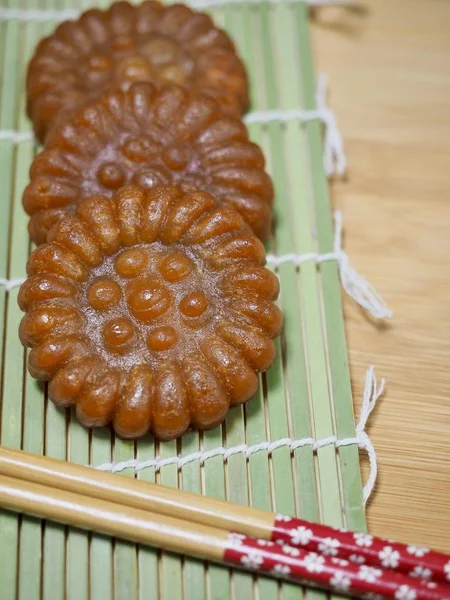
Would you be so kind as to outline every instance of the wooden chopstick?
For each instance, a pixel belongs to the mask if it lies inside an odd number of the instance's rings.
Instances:
[[[227,535],[225,531],[210,527],[191,523],[114,503],[99,499],[11,477],[0,475],[0,505],[12,511],[24,513],[84,529],[117,537],[139,543],[146,544],[195,557],[221,561],[225,550]]]
[[[228,531],[237,531],[246,535],[270,540],[276,514],[209,498],[204,496],[153,484],[132,478],[126,478],[72,463],[10,449],[0,446],[0,474],[14,477],[114,502],[157,513],[219,528]]]
[[[361,568],[344,561],[336,564],[335,559],[322,557],[315,553],[299,550],[292,555],[293,548],[269,542],[261,545],[259,540],[227,532],[219,529],[150,512],[17,478],[0,475],[0,506],[12,510],[113,536],[202,559],[252,570],[328,590],[336,590],[360,599],[368,593],[375,593],[387,600],[412,597],[416,600],[450,600],[450,587],[435,584],[435,588],[431,589],[423,585],[417,580],[392,572],[372,569],[371,578],[361,578]],[[399,596],[405,591],[411,591],[414,596]]]
[[[130,478],[126,478],[67,462],[0,447],[0,474],[71,492],[153,513],[177,518],[189,522],[268,541],[275,541],[322,554],[351,560],[378,568],[394,570],[423,580],[450,583],[450,556],[418,547],[382,540],[363,533],[344,532],[330,527],[230,503]]]

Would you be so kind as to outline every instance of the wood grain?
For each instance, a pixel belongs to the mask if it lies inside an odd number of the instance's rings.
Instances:
[[[346,321],[356,405],[359,411],[365,369],[374,363],[378,375],[388,379],[388,391],[371,420],[370,432],[378,453],[380,472],[377,488],[368,509],[369,527],[372,533],[450,551],[450,154],[450,3],[443,0],[367,0],[351,10],[347,8],[326,8],[316,11],[313,32],[317,67],[330,75],[331,101],[344,137],[349,160],[348,180],[333,185],[334,205],[344,211],[345,245],[355,267],[372,282],[396,314],[389,326],[373,325],[349,299],[345,301]]]

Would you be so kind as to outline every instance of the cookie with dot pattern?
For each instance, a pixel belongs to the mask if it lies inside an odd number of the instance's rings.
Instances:
[[[128,91],[118,91],[105,94],[101,99],[79,109],[62,125],[54,129],[48,137],[44,150],[34,159],[30,171],[30,182],[23,195],[24,208],[31,217],[29,227],[31,238],[38,244],[44,242],[48,231],[52,224],[68,212],[73,214],[79,199],[97,193],[112,195],[114,191],[125,184],[134,183],[146,188],[158,185],[177,184],[185,191],[196,189],[209,191],[219,203],[236,209],[263,242],[268,238],[271,228],[273,189],[271,179],[264,169],[265,163],[263,153],[257,145],[249,141],[247,129],[239,119],[224,114],[214,100],[174,85],[160,89],[149,83],[134,83]]]
[[[175,438],[191,427],[207,430],[223,421],[230,407],[248,401],[258,388],[257,373],[267,369],[275,358],[274,337],[279,334],[283,317],[274,302],[279,292],[278,278],[264,267],[264,247],[235,210],[217,203],[209,193],[196,191],[185,193],[175,186],[158,186],[148,191],[134,184],[118,189],[112,198],[99,195],[86,198],[79,203],[73,215],[67,215],[50,230],[49,241],[36,249],[27,263],[28,278],[19,291],[19,307],[26,312],[20,326],[20,340],[30,349],[29,370],[33,377],[49,382],[49,396],[59,406],[75,405],[79,420],[87,427],[104,426],[111,422],[118,435],[128,438],[139,437],[150,431],[162,439]]]
[[[135,81],[148,81],[156,84],[177,83],[198,92],[202,91],[217,99],[224,111],[240,117],[248,107],[248,84],[245,70],[228,35],[214,25],[210,17],[181,4],[167,6],[152,0],[136,5],[117,1],[108,10],[92,9],[82,14],[77,21],[66,21],[59,25],[54,33],[40,42],[29,65],[27,80],[27,108],[37,136],[43,142],[54,123],[67,116],[74,108],[87,101],[99,98],[104,92],[118,88],[125,90]]]

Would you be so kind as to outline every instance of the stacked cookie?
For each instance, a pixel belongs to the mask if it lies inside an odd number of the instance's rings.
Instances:
[[[19,304],[26,313],[19,330],[22,343],[31,348],[28,367],[34,377],[49,382],[49,397],[60,406],[75,406],[79,420],[88,427],[112,424],[119,435],[133,439],[150,431],[162,439],[175,438],[192,426],[203,430],[218,425],[225,417],[230,406],[247,401],[257,391],[257,372],[267,370],[276,355],[272,339],[280,332],[282,318],[273,302],[278,294],[278,279],[264,267],[264,246],[271,229],[273,189],[261,150],[251,142],[240,118],[248,106],[247,76],[230,38],[206,16],[181,5],[166,6],[150,0],[136,7],[121,1],[106,11],[89,10],[78,21],[63,23],[39,45],[29,67],[27,85],[29,114],[44,148],[31,165],[30,182],[23,195],[24,208],[30,216],[29,234],[38,247],[27,263],[28,278],[19,292]]]

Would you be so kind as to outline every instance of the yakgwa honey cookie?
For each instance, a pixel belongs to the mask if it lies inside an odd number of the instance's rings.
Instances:
[[[97,193],[111,196],[119,187],[133,182],[148,189],[156,185],[177,184],[184,191],[196,189],[210,192],[220,204],[231,207],[238,211],[260,239],[267,240],[271,229],[273,190],[271,179],[265,171],[265,160],[260,148],[249,140],[245,125],[239,119],[224,114],[217,103],[208,97],[173,85],[160,89],[149,83],[134,83],[129,90],[106,93],[101,99],[79,109],[63,124],[52,131],[42,152],[35,158],[30,171],[30,182],[23,195],[24,208],[31,217],[29,228],[32,239],[37,243],[44,242],[50,226],[64,214],[74,212],[77,203],[81,198]]]
[[[175,438],[191,427],[206,429],[222,423],[230,407],[248,401],[258,388],[257,373],[268,369],[275,356],[273,339],[280,331],[283,317],[274,302],[280,290],[276,276],[264,267],[264,248],[235,210],[217,204],[209,193],[194,191],[185,194],[175,186],[162,186],[149,190],[132,185],[119,189],[112,198],[98,195],[87,198],[78,204],[75,213],[59,221],[50,232],[49,241],[34,251],[27,264],[28,278],[19,291],[19,306],[26,313],[20,325],[20,339],[29,348],[29,371],[36,379],[49,382],[48,393],[55,404],[66,407],[74,405],[80,422],[89,427],[104,426],[111,422],[118,435],[128,438],[141,436],[150,431],[162,439]]]
[[[40,42],[28,67],[27,86],[28,113],[33,122],[36,135],[42,142],[55,122],[64,118],[76,107],[88,101],[99,98],[106,91],[118,88],[125,90],[135,81],[147,81],[160,85],[175,83],[216,98],[225,112],[241,117],[248,104],[248,87],[245,69],[235,50],[234,44],[224,31],[216,27],[209,16],[179,4],[167,6],[151,0],[135,5],[124,2],[115,2],[108,10],[92,9],[82,14],[78,20],[62,22],[51,35]]]

